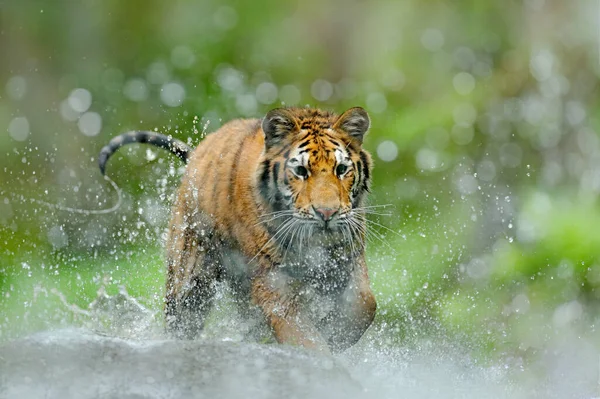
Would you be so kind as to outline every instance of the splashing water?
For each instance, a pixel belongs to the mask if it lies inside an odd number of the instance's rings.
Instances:
[[[178,397],[261,398],[279,397],[316,398],[325,396],[335,398],[564,398],[591,398],[595,396],[598,352],[584,340],[567,339],[544,358],[546,374],[535,375],[515,362],[489,365],[472,358],[457,344],[424,340],[406,348],[391,343],[389,327],[383,324],[372,328],[359,344],[338,357],[331,357],[284,345],[265,345],[208,337],[194,341],[178,341],[165,338],[157,320],[160,314],[144,307],[121,286],[117,294],[110,296],[102,286],[96,299],[85,310],[61,300],[68,310],[84,318],[85,328],[72,328],[38,333],[26,338],[11,341],[0,346],[0,398],[174,398]]]

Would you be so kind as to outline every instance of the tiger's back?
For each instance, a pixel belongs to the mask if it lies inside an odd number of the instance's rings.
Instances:
[[[187,212],[197,210],[209,215],[213,220],[218,221],[220,234],[230,237],[234,234],[235,225],[240,222],[239,217],[243,218],[257,216],[257,211],[252,203],[251,187],[248,183],[251,176],[251,170],[255,169],[261,154],[264,141],[260,134],[260,120],[236,120],[226,124],[216,132],[208,135],[191,154],[188,168],[178,192],[174,210],[178,212],[180,206],[184,206]]]
[[[260,120],[235,120],[224,125],[218,131],[208,135],[191,154],[188,168],[180,186],[173,207],[169,238],[167,245],[168,272],[167,279],[167,316],[171,311],[176,313],[177,296],[194,277],[194,273],[200,268],[210,269],[211,279],[217,279],[223,276],[223,259],[224,251],[234,251],[238,245],[251,244],[261,238],[252,236],[251,227],[258,222],[259,210],[253,205],[252,190],[248,183],[259,159],[264,141],[260,135]],[[189,328],[194,329],[193,323],[200,323],[193,315],[188,321],[193,320]],[[193,241],[188,242],[190,234],[196,236]],[[204,257],[211,258],[211,265]],[[213,290],[207,286],[206,290]]]

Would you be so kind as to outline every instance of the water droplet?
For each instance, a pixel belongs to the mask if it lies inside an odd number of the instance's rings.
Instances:
[[[278,91],[277,86],[270,82],[262,82],[257,86],[256,91],[256,100],[262,104],[272,104],[277,99]]]
[[[458,47],[453,53],[453,59],[455,64],[460,68],[464,70],[470,69],[475,63],[477,59],[474,53],[470,48],[466,47]]]
[[[476,191],[478,186],[476,178],[472,175],[464,175],[460,177],[456,182],[456,186],[458,190],[461,194],[466,195],[472,194]]]
[[[421,43],[425,49],[430,50],[428,51],[434,52],[439,51],[443,46],[445,41],[443,33],[440,30],[432,28],[427,28],[421,36]]]
[[[296,86],[292,85],[284,85],[279,91],[279,96],[282,102],[286,105],[294,105],[298,104],[301,100],[301,95],[300,91]]]
[[[513,298],[513,299],[511,303],[511,307],[514,312],[519,314],[523,314],[527,313],[530,307],[530,302],[528,296],[522,293],[517,295]]]
[[[86,112],[79,118],[78,123],[79,130],[86,136],[96,136],[100,131],[102,127],[102,118],[98,113],[94,112]]]
[[[417,152],[416,157],[416,162],[417,168],[422,170],[429,171],[433,171],[441,169],[443,163],[441,157],[438,152],[428,148],[422,148]]]
[[[384,94],[380,92],[372,92],[367,95],[366,104],[369,111],[375,113],[381,113],[385,111],[387,107],[387,100]]]
[[[474,135],[474,128],[470,125],[464,126],[466,125],[454,125],[452,129],[451,134],[452,139],[456,144],[461,145],[466,145],[470,143],[473,139]]]
[[[329,82],[323,79],[318,79],[312,83],[311,88],[311,94],[316,100],[324,102],[328,100],[333,94],[333,85]]]
[[[157,157],[157,153],[156,152],[151,150],[152,149],[146,149],[146,155],[145,157],[148,162],[154,161]]]
[[[514,143],[506,143],[501,146],[499,150],[499,158],[500,162],[503,166],[512,167],[516,167],[521,164],[522,154],[522,149],[518,144]]]
[[[565,111],[567,120],[573,127],[580,124],[585,120],[586,114],[586,110],[580,102],[576,101],[568,101],[565,106],[566,107]]]
[[[55,249],[59,249],[63,248],[68,245],[68,236],[64,231],[61,226],[54,226],[50,228],[47,234],[47,238],[50,243]]]
[[[467,95],[471,93],[474,89],[476,84],[476,80],[470,73],[464,72],[460,72],[454,76],[453,80],[453,84],[455,89],[458,94],[463,95]]]
[[[482,160],[477,167],[477,172],[478,178],[484,181],[491,181],[495,178],[496,174],[496,166],[492,161],[488,160]]]
[[[453,111],[453,115],[455,123],[459,125],[468,126],[472,125],[475,121],[477,117],[477,111],[474,106],[470,103],[464,103],[456,106]]]
[[[384,140],[378,145],[377,150],[377,154],[380,159],[385,162],[389,162],[393,161],[397,158],[398,154],[398,148],[396,144],[392,141],[388,140]]]
[[[552,76],[555,60],[554,55],[548,50],[538,50],[532,57],[530,61],[530,71],[532,75],[536,80],[540,81],[544,81],[548,79]]]
[[[256,114],[258,107],[257,103],[256,98],[253,94],[241,94],[236,97],[236,108],[239,113],[245,116],[252,116]]]
[[[7,81],[6,86],[6,90],[7,94],[11,99],[16,100],[21,100],[25,95],[27,91],[27,82],[25,78],[17,75],[12,77]]]
[[[30,131],[30,126],[27,117],[16,117],[11,120],[8,126],[8,130],[10,137],[17,141],[25,141],[29,137]]]
[[[560,328],[565,327],[574,321],[579,319],[583,314],[583,306],[579,302],[575,300],[558,306],[555,310],[552,318],[554,326]]]
[[[238,21],[238,16],[237,12],[234,8],[227,6],[220,6],[213,15],[213,19],[215,26],[221,30],[229,30],[235,27]]]
[[[342,78],[335,86],[335,90],[337,95],[342,98],[347,99],[352,99],[356,97],[358,93],[357,83],[353,80],[348,78]]]
[[[91,93],[87,90],[82,88],[77,88],[72,91],[67,99],[70,106],[73,110],[79,113],[87,112],[92,103],[92,97]]]
[[[195,63],[196,59],[194,54],[190,48],[186,46],[181,45],[174,48],[171,53],[171,63],[176,67],[180,69],[189,69]]]
[[[239,92],[243,89],[244,85],[244,75],[239,71],[231,67],[226,67],[218,69],[220,70],[217,73],[217,81],[220,87],[227,91],[234,92]]]
[[[429,147],[434,150],[444,150],[447,146],[449,142],[449,135],[447,131],[443,128],[439,127],[435,127],[428,130],[426,134],[426,141]]]
[[[148,87],[146,81],[140,78],[132,78],[127,81],[124,86],[123,93],[128,99],[136,102],[140,102],[145,101],[148,97],[149,92]]]
[[[170,107],[177,107],[181,105],[185,99],[185,89],[181,84],[174,82],[164,84],[161,88],[160,95],[161,100],[164,104]]]
[[[167,82],[170,78],[170,72],[168,67],[165,62],[160,61],[156,61],[151,64],[148,68],[147,75],[147,80],[152,84],[163,84]]]

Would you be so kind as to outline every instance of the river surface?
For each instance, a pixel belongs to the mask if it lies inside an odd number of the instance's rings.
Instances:
[[[286,346],[211,340],[183,341],[160,339],[126,339],[107,336],[85,329],[64,329],[38,333],[28,337],[7,342],[0,346],[0,398],[124,398],[128,399],[201,398],[534,398],[594,398],[597,385],[592,364],[597,354],[586,350],[585,345],[567,347],[547,357],[545,372],[535,376],[526,370],[515,373],[514,367],[506,364],[482,365],[455,348],[448,348],[430,341],[411,349],[375,345],[367,339],[343,355],[336,357],[315,354],[301,349]]]

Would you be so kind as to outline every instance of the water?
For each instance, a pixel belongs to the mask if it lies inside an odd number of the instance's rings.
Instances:
[[[490,364],[470,357],[468,351],[456,344],[441,341],[423,340],[406,347],[388,342],[386,328],[380,325],[371,329],[359,344],[337,358],[318,354],[298,348],[274,344],[268,345],[207,337],[196,341],[178,341],[161,337],[155,314],[142,306],[123,289],[113,297],[101,291],[88,310],[71,310],[86,313],[90,328],[73,328],[42,332],[0,345],[0,398],[137,398],[324,398],[594,398],[598,391],[597,373],[600,355],[591,343],[580,337],[566,337],[542,358],[540,362],[524,366],[514,359]]]

